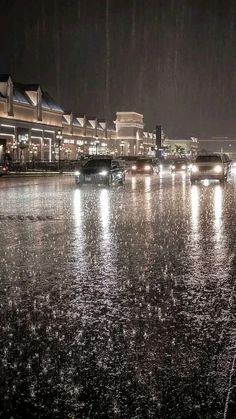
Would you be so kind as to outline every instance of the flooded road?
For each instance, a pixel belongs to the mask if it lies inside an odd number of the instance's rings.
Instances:
[[[0,399],[0,418],[158,418],[165,419],[190,418],[219,418],[230,419],[235,417],[235,365],[236,341],[235,306],[236,262],[236,177],[232,176],[226,185],[206,182],[191,186],[187,176],[164,173],[153,177],[128,176],[125,186],[75,188],[73,177],[0,179],[0,278],[1,350]]]

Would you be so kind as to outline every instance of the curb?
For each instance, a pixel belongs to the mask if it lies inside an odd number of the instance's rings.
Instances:
[[[60,176],[64,175],[68,176],[72,176],[75,174],[72,172],[32,172],[11,172],[9,173],[2,178],[6,179],[8,178],[33,177],[45,177]]]

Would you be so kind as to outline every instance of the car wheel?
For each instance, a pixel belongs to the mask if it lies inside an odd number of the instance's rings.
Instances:
[[[119,185],[123,185],[125,180],[125,179],[124,175],[121,180],[119,182],[118,181]]]

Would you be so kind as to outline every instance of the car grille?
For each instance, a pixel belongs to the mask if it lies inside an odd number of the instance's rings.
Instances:
[[[107,178],[107,176],[102,176],[98,174],[94,173],[96,174],[84,174],[84,179],[83,179],[85,183],[104,183],[104,182]]]
[[[199,171],[202,172],[210,171],[214,170],[214,166],[212,165],[210,166],[199,166]]]

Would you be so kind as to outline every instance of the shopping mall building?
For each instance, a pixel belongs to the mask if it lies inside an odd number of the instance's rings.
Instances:
[[[37,160],[44,161],[69,160],[76,160],[82,155],[102,154],[121,155],[155,155],[156,138],[155,133],[144,132],[143,115],[135,112],[116,112],[116,120],[112,123],[93,117],[66,112],[54,101],[50,95],[37,84],[23,84],[14,82],[10,75],[0,75],[0,161],[7,155],[14,160],[26,161]]]

